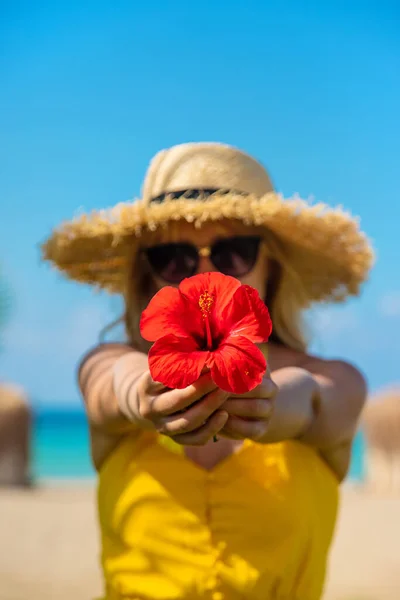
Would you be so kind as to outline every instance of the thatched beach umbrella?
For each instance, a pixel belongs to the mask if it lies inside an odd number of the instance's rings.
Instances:
[[[31,421],[31,411],[26,393],[21,387],[2,381],[0,385],[0,485],[26,485],[29,481]],[[0,279],[0,353],[1,351],[2,334],[6,319],[9,315],[10,303],[9,296],[6,291],[4,282]]]
[[[367,470],[367,484],[379,492],[400,493],[400,384],[389,389],[383,390],[369,401],[364,411],[362,420],[367,446],[366,462]]]

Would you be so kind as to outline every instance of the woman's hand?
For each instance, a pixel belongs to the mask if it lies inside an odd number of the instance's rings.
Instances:
[[[147,370],[139,380],[137,390],[137,406],[134,410],[135,416],[141,426],[154,428],[160,433],[172,438],[178,443],[184,445],[204,445],[223,428],[228,418],[228,414],[225,409],[219,410],[229,396],[227,392],[220,390],[212,380],[209,373],[202,375],[198,381],[184,389],[176,390],[167,389],[161,384],[153,380],[150,374]]]
[[[261,385],[243,396],[229,398],[222,407],[229,413],[229,417],[220,434],[235,439],[247,438],[263,443],[273,443],[285,440],[300,438],[311,425],[318,407],[319,397],[319,387],[311,374],[302,368],[294,367],[286,367],[274,372],[273,381],[268,371]]]
[[[229,414],[229,418],[220,433],[221,436],[233,439],[251,439],[256,441],[265,437],[268,431],[271,418],[273,414],[276,394],[278,389],[276,385],[272,380],[268,370],[261,384],[248,393],[241,395],[229,397],[224,403],[223,408]]]

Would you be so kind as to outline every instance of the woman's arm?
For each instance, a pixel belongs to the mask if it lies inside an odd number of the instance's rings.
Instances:
[[[316,445],[322,450],[328,448],[337,447],[344,443],[352,440],[356,430],[359,417],[365,403],[367,394],[367,388],[365,380],[361,373],[350,364],[340,361],[324,361],[316,359],[311,359],[303,366],[311,374],[318,385],[319,395],[319,400],[317,413],[308,431],[304,434],[302,439],[308,443]]]
[[[269,435],[278,438],[285,434],[285,423],[293,422],[292,437],[317,448],[323,458],[341,481],[346,476],[350,464],[352,441],[357,428],[358,420],[366,399],[367,391],[365,380],[358,370],[347,363],[340,361],[327,361],[308,357],[302,365],[303,376],[299,373],[294,378],[289,368],[281,369],[274,374],[274,380],[278,385],[279,389],[275,402],[275,414],[271,418]],[[292,415],[298,415],[295,423]]]
[[[102,446],[106,437],[113,445],[117,437],[143,429],[150,429],[172,437],[179,443],[190,445],[202,445],[220,431],[228,417],[226,411],[219,409],[226,399],[228,394],[216,387],[209,374],[204,374],[193,384],[183,389],[171,390],[153,380],[148,370],[148,356],[121,344],[110,344],[98,347],[85,358],[79,371],[79,382],[84,397],[92,433],[92,442],[96,436],[96,447],[100,436]]]
[[[326,361],[305,357],[300,367],[282,367],[273,372],[272,379],[278,388],[274,398],[271,394],[269,373],[261,385],[241,398],[230,398],[224,406],[230,416],[223,431],[230,437],[254,439],[260,443],[272,443],[285,440],[295,439],[315,447],[340,480],[344,478],[348,470],[351,454],[351,444],[357,425],[358,419],[366,398],[366,386],[363,378],[358,371],[346,363],[334,361]]]
[[[326,361],[310,358],[304,366],[312,375],[319,388],[319,399],[318,408],[310,426],[300,438],[305,443],[317,447],[321,455],[342,481],[346,475],[350,464],[352,441],[358,425],[359,418],[367,397],[367,386],[364,378],[360,372],[350,364],[340,361]]]
[[[133,395],[135,385],[141,376],[148,367],[146,355],[138,352],[123,344],[104,344],[91,351],[82,361],[78,373],[79,386],[84,399],[89,421],[92,428],[105,434],[116,435],[122,434],[137,428],[129,404],[129,400]]]

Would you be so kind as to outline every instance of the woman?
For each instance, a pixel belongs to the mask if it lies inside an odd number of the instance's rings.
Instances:
[[[90,352],[80,365],[79,378],[90,425],[93,460],[99,475],[99,515],[102,537],[102,560],[107,600],[249,599],[316,600],[321,597],[328,551],[336,520],[338,486],[348,470],[352,440],[366,395],[365,380],[355,368],[341,361],[327,361],[308,355],[299,317],[313,302],[340,301],[357,293],[371,266],[372,251],[354,220],[338,210],[310,206],[299,199],[283,201],[273,190],[268,174],[256,160],[235,148],[216,143],[183,144],[155,155],[144,181],[142,200],[83,217],[62,226],[44,246],[44,256],[71,277],[125,295],[127,343],[102,345]],[[207,373],[185,390],[171,390],[152,380],[148,370],[147,354],[149,347],[139,335],[139,316],[155,292],[166,285],[178,285],[186,276],[218,270],[256,288],[270,309],[275,331],[268,346],[269,370],[260,386],[243,397],[232,397],[215,386]]]

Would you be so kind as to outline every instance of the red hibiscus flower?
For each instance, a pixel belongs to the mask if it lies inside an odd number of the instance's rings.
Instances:
[[[178,288],[164,287],[153,297],[141,316],[140,329],[143,338],[154,343],[149,353],[149,368],[153,379],[170,388],[182,389],[196,381],[204,369],[209,369],[213,380],[217,386],[226,391],[241,395],[260,384],[266,369],[266,361],[261,351],[255,344],[267,341],[272,331],[272,325],[268,310],[255,289],[247,285],[243,285],[235,278],[216,272],[194,275],[182,281]]]

